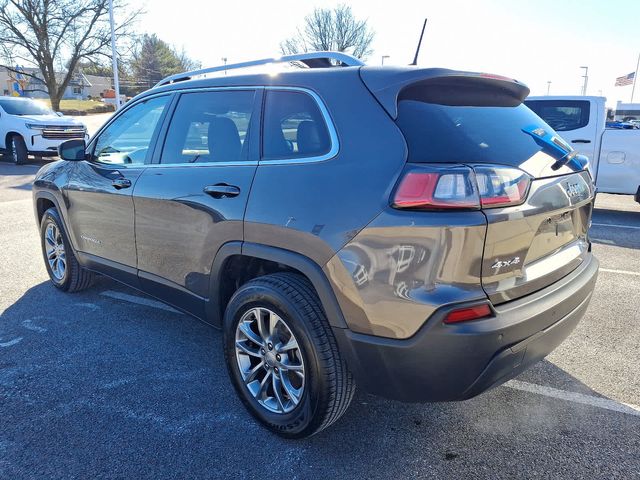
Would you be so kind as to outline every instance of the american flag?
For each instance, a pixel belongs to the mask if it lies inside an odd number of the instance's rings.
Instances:
[[[631,85],[634,81],[635,76],[635,72],[633,72],[621,77],[616,78],[615,86],[624,86]]]

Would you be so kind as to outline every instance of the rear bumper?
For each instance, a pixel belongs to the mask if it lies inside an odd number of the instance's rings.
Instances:
[[[591,255],[575,271],[547,288],[523,298],[496,306],[496,317],[453,325],[444,324],[442,320],[453,307],[438,310],[412,338],[404,340],[383,338],[336,329],[336,337],[359,386],[371,393],[403,401],[440,401],[463,400],[477,395],[514,377],[550,353],[570,334],[586,311],[597,279],[598,261]]]

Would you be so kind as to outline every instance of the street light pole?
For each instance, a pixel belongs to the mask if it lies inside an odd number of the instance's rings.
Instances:
[[[223,62],[225,67],[226,67],[228,59],[227,57],[222,57],[221,59]],[[227,71],[225,68],[224,73],[225,71],[225,75],[227,75]]]
[[[381,60],[381,65],[384,65],[385,59],[387,59],[391,57],[388,55],[382,55]]]
[[[584,80],[583,86],[582,89],[582,95],[585,96],[586,96],[587,91],[588,77],[588,66],[582,66],[579,68],[584,69],[585,72],[583,76]]]
[[[551,81],[547,81],[547,96],[549,96],[550,92],[550,87],[552,82]]]
[[[114,78],[115,98],[115,107],[117,111],[120,107],[120,93],[118,72],[117,59],[116,47],[115,42],[115,29],[114,25],[113,4],[113,0],[109,0],[109,12],[110,18],[111,38],[112,60],[112,65]]]

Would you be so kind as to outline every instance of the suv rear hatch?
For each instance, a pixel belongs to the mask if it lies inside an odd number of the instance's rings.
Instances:
[[[450,180],[466,168],[473,194],[480,198],[475,207],[469,205],[469,190],[461,198],[465,200],[446,208],[451,215],[458,208],[481,208],[488,221],[481,271],[483,288],[494,305],[540,290],[570,273],[590,255],[590,244],[587,236],[591,218],[594,188],[585,163],[546,123],[522,103],[528,92],[527,87],[515,81],[497,76],[440,70],[405,69],[391,72],[385,82],[383,70],[361,68],[363,81],[396,122],[407,142],[409,167],[414,175],[417,168],[450,172],[433,185],[429,198],[433,208],[442,208],[466,181]],[[419,188],[414,177],[406,190]],[[438,192],[445,201],[432,201]],[[405,204],[414,209],[418,203],[409,201]]]

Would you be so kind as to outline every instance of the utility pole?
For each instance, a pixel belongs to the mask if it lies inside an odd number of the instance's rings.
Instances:
[[[631,103],[633,103],[634,96],[635,90],[638,74],[638,72],[640,64],[640,54],[639,54],[635,72],[634,77],[633,85],[632,90],[631,99]]]
[[[391,57],[388,55],[382,55],[381,60],[381,65],[384,65],[385,59],[387,59]]]
[[[113,0],[109,0],[109,10],[110,18],[111,38],[112,60],[112,66],[114,79],[115,97],[115,107],[117,111],[120,107],[120,92],[118,72],[117,59],[116,47],[115,42],[115,29],[114,25],[113,4]]]
[[[581,66],[580,68],[585,70],[583,77],[584,79],[582,90],[582,95],[585,96],[586,96],[587,92],[588,76],[588,66]]]
[[[550,94],[550,87],[552,82],[551,81],[547,81],[547,96],[551,95]]]

